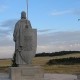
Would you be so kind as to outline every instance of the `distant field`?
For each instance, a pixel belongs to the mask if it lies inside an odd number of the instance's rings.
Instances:
[[[0,62],[0,72],[8,72],[8,67],[11,66],[12,62],[11,59],[1,59]]]
[[[42,66],[42,67],[44,70],[44,72],[49,73],[67,73],[72,74],[79,73],[80,71],[80,64],[78,65],[55,65],[49,66],[51,65],[46,65],[47,62],[51,59],[53,59],[53,57],[36,57],[38,58],[34,58],[33,61],[33,65],[37,65]]]
[[[70,54],[61,56],[49,57],[35,57],[32,62],[32,65],[38,66],[42,66],[42,67],[44,71],[44,72],[49,73],[69,73],[74,74],[80,72],[80,64],[78,65],[52,65],[52,66],[45,64],[51,59],[58,59],[63,58],[76,57],[80,57],[80,53],[76,53],[74,54]],[[11,66],[12,62],[11,63],[11,59],[3,59],[5,60],[0,60],[0,68],[1,66],[0,71],[4,71],[2,70],[6,71],[7,69],[6,65],[7,66]]]
[[[74,57],[78,57],[79,58],[80,57],[80,53],[76,53],[74,54],[70,54],[61,56],[47,57],[35,57],[33,60],[33,65],[39,65],[43,67],[44,71],[44,72],[51,73],[70,73],[71,74],[80,73],[80,64],[78,65],[52,65],[52,66],[45,64],[51,59],[56,59],[65,58]]]
[[[58,59],[63,58],[76,57],[80,57],[80,53],[74,53],[76,54],[71,54],[60,56],[48,57],[35,57],[33,60],[33,64],[36,65],[44,65],[51,59]]]
[[[11,59],[1,59],[0,62],[0,67],[2,67],[11,66],[12,62]]]

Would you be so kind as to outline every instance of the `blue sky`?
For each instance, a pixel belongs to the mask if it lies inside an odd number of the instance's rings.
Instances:
[[[80,46],[80,21],[77,20],[80,18],[80,0],[29,0],[29,19],[31,22],[33,28],[37,28],[38,32],[38,41],[37,52],[51,52],[65,50],[80,50],[79,48]],[[0,0],[0,51],[1,57],[11,57],[14,51],[14,47],[13,36],[13,32],[15,24],[20,18],[21,11],[26,11],[26,0]]]

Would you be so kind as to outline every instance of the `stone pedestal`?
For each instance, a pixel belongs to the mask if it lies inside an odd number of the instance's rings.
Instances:
[[[41,67],[37,66],[24,66],[26,67],[20,66],[22,67],[11,67],[10,69],[10,73],[11,71],[10,76],[11,80],[43,80],[44,79],[44,75],[42,70]]]
[[[77,80],[80,80],[80,73],[78,74],[77,75]]]

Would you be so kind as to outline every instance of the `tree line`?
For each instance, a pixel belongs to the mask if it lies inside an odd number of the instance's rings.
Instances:
[[[80,58],[74,57],[70,57],[68,58],[55,59],[52,59],[47,62],[48,65],[71,65],[80,64]]]
[[[42,57],[51,56],[49,57],[56,56],[60,56],[70,54],[80,53],[80,51],[62,51],[58,52],[46,53],[44,52],[36,54],[35,57]]]

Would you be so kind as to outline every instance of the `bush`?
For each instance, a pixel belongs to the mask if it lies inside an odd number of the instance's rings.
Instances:
[[[69,65],[80,64],[80,58],[71,57],[69,58],[55,59],[50,60],[46,63],[49,65],[56,65],[54,64],[58,65],[56,64],[65,65]]]

